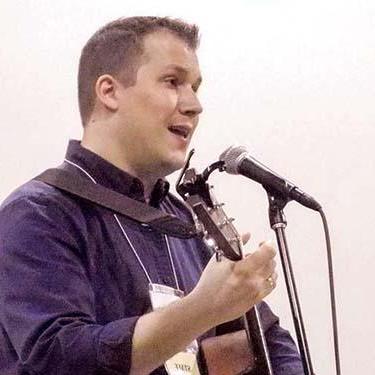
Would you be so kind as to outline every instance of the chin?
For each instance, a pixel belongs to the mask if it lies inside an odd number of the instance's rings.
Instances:
[[[176,157],[174,158],[169,160],[165,160],[163,164],[162,162],[161,170],[164,171],[164,176],[166,176],[180,169],[184,166],[185,162],[185,156],[184,158],[180,157]]]

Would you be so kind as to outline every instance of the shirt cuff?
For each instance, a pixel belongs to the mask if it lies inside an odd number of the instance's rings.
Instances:
[[[130,318],[119,320],[106,324],[101,331],[98,337],[97,354],[97,359],[99,366],[113,372],[117,372],[119,374],[127,374],[130,372],[131,364],[132,342],[135,326],[140,316],[136,316]]]

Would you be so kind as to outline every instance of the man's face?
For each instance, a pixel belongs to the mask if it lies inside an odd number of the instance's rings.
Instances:
[[[201,79],[197,56],[182,40],[167,31],[158,31],[145,37],[142,61],[137,73],[137,80],[135,85],[127,88],[120,88],[119,94],[118,125],[116,129],[116,137],[129,165],[140,176],[155,175],[162,177],[182,167],[185,159],[187,149],[198,122],[199,113],[203,111],[196,95]]]

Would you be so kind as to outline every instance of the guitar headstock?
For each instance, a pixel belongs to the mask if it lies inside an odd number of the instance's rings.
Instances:
[[[220,253],[229,259],[235,261],[242,259],[242,241],[240,236],[232,223],[233,219],[227,216],[223,209],[223,204],[221,203],[214,202],[211,207],[207,206],[205,202],[200,197],[195,195],[188,198],[187,201],[194,211],[196,224],[203,229],[203,239],[210,248],[215,251]],[[212,191],[210,195],[212,196]]]
[[[194,212],[193,216],[198,230],[202,233],[204,242],[213,250],[218,253],[223,255],[229,259],[235,261],[242,259],[242,242],[241,237],[232,223],[234,219],[228,217],[224,211],[223,207],[224,203],[219,203],[213,193],[213,187],[208,185],[201,177],[201,175],[197,175],[194,169],[187,169],[185,175],[183,188],[179,192]]]

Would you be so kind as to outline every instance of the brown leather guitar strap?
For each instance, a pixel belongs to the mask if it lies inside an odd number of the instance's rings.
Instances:
[[[114,212],[128,217],[159,232],[174,237],[185,239],[191,238],[197,236],[198,234],[194,225],[190,223],[185,222],[177,217],[166,213],[145,203],[137,201],[117,192],[95,183],[69,171],[57,168],[50,168],[33,179],[44,182],[61,190],[69,193],[106,208]]]

